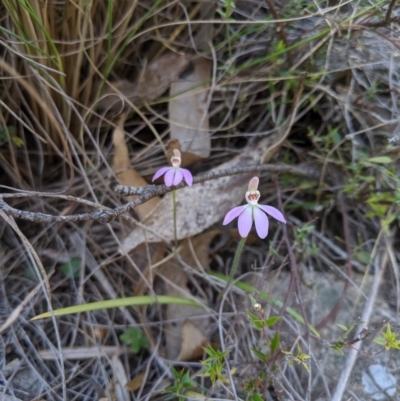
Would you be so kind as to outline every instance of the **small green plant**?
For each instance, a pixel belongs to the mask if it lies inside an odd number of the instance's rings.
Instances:
[[[302,352],[301,345],[297,344],[298,351],[296,355],[291,352],[287,351],[281,351],[288,357],[289,361],[289,367],[293,366],[294,362],[295,362],[300,365],[301,364],[309,373],[308,359],[310,359],[309,355]]]
[[[60,266],[60,270],[63,274],[66,277],[72,279],[79,279],[81,270],[82,262],[83,261],[79,258],[72,258],[72,259],[65,263]]]
[[[315,225],[309,223],[308,223],[296,228],[295,237],[295,245],[298,252],[304,255],[314,255],[318,254],[319,249],[317,245],[313,240],[311,235],[315,230]]]
[[[387,351],[392,348],[393,349],[400,349],[400,339],[398,334],[392,332],[390,325],[386,321],[382,321],[377,327],[370,329],[365,327],[360,331],[358,335],[353,338],[349,338],[351,333],[353,332],[356,326],[362,323],[361,321],[355,321],[349,328],[341,323],[336,325],[346,332],[344,334],[340,340],[335,341],[330,347],[342,355],[344,355],[343,348],[352,346],[354,344],[361,341],[367,340],[369,344],[374,336],[387,324],[386,332],[383,332],[381,337],[374,339],[374,342],[380,345],[384,346],[385,350]]]
[[[128,328],[124,334],[120,335],[120,340],[125,344],[129,346],[135,354],[139,352],[143,349],[147,349],[148,347],[148,343],[146,338],[142,331],[139,328],[135,327],[131,327],[133,328]]]
[[[221,3],[221,7],[218,7],[216,11],[219,14],[224,18],[228,20],[231,16],[233,10],[236,8],[235,3],[234,1],[230,0],[222,0]]]
[[[271,316],[267,318],[264,318],[264,312],[260,304],[250,295],[250,299],[252,304],[253,309],[256,311],[257,315],[247,310],[247,315],[250,321],[254,328],[260,331],[265,338],[266,342],[262,345],[263,349],[252,348],[254,355],[261,361],[267,364],[273,359],[280,346],[280,334],[278,330],[271,340],[268,338],[266,329],[272,326],[281,320],[281,316]],[[257,381],[254,382],[250,381],[249,384],[252,389],[257,383]],[[258,393],[252,394],[253,399],[257,400]],[[262,375],[264,383],[266,378],[267,377]]]
[[[338,127],[333,127],[329,125],[327,126],[328,132],[324,135],[316,136],[313,128],[308,126],[308,136],[316,147],[317,147],[325,153],[329,154],[333,148],[341,143],[343,139]]]
[[[350,327],[347,327],[346,325],[338,323],[337,325],[340,329],[344,331],[343,335],[340,338],[330,345],[330,348],[334,349],[337,352],[342,355],[344,355],[343,348],[347,347],[355,343],[359,339],[353,339],[349,338],[350,334],[354,332],[356,327],[364,322],[357,320],[350,325]],[[363,337],[360,335],[360,337],[359,335],[360,341]]]
[[[267,376],[266,372],[260,372],[259,376],[254,379],[251,379],[245,384],[244,389],[246,391],[247,395],[247,400],[250,401],[263,401],[264,399],[262,395],[260,392],[262,393],[265,382]]]
[[[167,398],[167,400],[173,400],[183,401],[187,399],[187,393],[190,389],[197,388],[196,384],[191,378],[188,370],[181,369],[183,370],[178,371],[173,367],[171,365],[171,371],[176,383],[164,390],[164,393],[171,394]]]
[[[258,330],[262,330],[263,328],[271,326],[281,320],[281,317],[277,316],[273,316],[266,319],[263,319],[259,317],[248,311],[247,310],[247,314],[254,327]]]
[[[24,141],[19,137],[15,134],[15,128],[12,126],[3,127],[0,123],[0,144],[7,143],[10,141],[18,148],[19,148],[25,145]]]
[[[212,383],[212,386],[218,385],[222,383],[228,383],[229,379],[223,374],[225,367],[225,357],[228,355],[229,351],[225,351],[217,350],[213,349],[212,346],[207,346],[204,350],[208,356],[205,360],[201,361],[201,362],[204,367],[204,372],[200,375],[204,377],[209,377]]]
[[[382,332],[382,337],[377,337],[379,338],[374,339],[374,342],[380,345],[384,346],[385,350],[387,351],[392,348],[393,349],[400,349],[400,339],[398,334],[391,332],[391,328],[389,323],[387,326],[386,332]]]

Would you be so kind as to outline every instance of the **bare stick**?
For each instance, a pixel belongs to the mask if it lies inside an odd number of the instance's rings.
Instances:
[[[183,181],[180,185],[173,187],[168,187],[164,185],[149,185],[142,187],[129,187],[118,185],[115,187],[115,191],[125,196],[137,195],[138,198],[113,209],[105,209],[103,206],[97,205],[100,210],[90,213],[76,214],[65,216],[56,216],[48,214],[18,210],[8,205],[3,199],[12,195],[10,194],[0,195],[0,208],[6,215],[38,223],[63,222],[75,222],[92,220],[103,224],[110,223],[120,216],[132,210],[137,206],[146,202],[156,196],[160,196],[172,191],[187,186]],[[298,166],[278,165],[253,165],[245,167],[232,168],[210,172],[194,177],[193,184],[196,184],[221,177],[245,173],[266,171],[280,173],[288,173],[306,176],[310,178],[319,179],[320,172],[305,165]],[[15,196],[20,197],[20,193]]]

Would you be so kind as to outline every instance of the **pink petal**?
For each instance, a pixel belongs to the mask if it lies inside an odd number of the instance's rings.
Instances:
[[[175,174],[175,170],[174,168],[170,168],[169,171],[167,171],[164,177],[164,179],[165,185],[169,187],[173,185],[174,178]]]
[[[193,177],[190,171],[186,169],[182,168],[180,170],[182,171],[184,178],[188,186],[192,186],[193,181]]]
[[[247,205],[243,211],[240,215],[238,219],[238,228],[240,236],[243,238],[247,237],[251,229],[253,220],[253,208],[251,205]]]
[[[257,205],[268,214],[277,220],[286,224],[286,220],[281,212],[277,209],[271,206],[263,205]]]
[[[254,206],[253,210],[254,216],[255,225],[257,233],[261,239],[267,238],[269,226],[269,221],[267,216],[258,206]]]
[[[234,219],[239,216],[242,212],[248,205],[243,205],[234,208],[227,213],[222,224],[225,225],[229,223]]]
[[[175,168],[175,175],[173,181],[173,185],[175,186],[182,182],[183,178],[183,174],[180,168]]]
[[[160,168],[154,175],[152,181],[153,182],[158,178],[162,176],[164,174],[169,170],[172,168],[170,167],[162,167],[164,168]]]

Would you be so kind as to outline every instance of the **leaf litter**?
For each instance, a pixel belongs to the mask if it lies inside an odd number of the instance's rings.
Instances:
[[[12,142],[2,138],[1,170],[5,172],[2,184],[25,190],[64,191],[68,162],[63,158],[73,152],[76,157],[74,185],[67,190],[85,198],[100,194],[99,202],[118,205],[121,199],[110,190],[110,180],[116,178],[108,163],[108,140],[115,126],[104,118],[100,128],[89,126],[80,113],[93,97],[92,90],[102,79],[104,58],[122,48],[111,77],[121,94],[107,88],[103,109],[127,111],[126,130],[142,144],[145,156],[138,171],[143,177],[151,174],[160,154],[141,117],[124,108],[119,96],[137,106],[159,99],[172,83],[190,73],[191,54],[186,61],[177,56],[162,60],[151,55],[168,47],[174,55],[204,50],[197,42],[202,38],[215,47],[216,81],[208,114],[210,131],[213,135],[212,154],[201,166],[203,171],[222,166],[220,158],[254,148],[243,148],[243,141],[253,145],[270,134],[272,147],[265,158],[294,164],[301,161],[325,160],[330,171],[338,170],[340,178],[357,178],[365,172],[347,169],[347,160],[356,168],[359,158],[390,157],[387,170],[398,165],[396,148],[387,149],[387,140],[396,138],[399,64],[397,58],[398,7],[394,2],[379,2],[369,11],[362,3],[348,2],[327,8],[321,3],[316,10],[310,2],[305,9],[288,10],[293,4],[274,4],[282,19],[293,12],[301,18],[280,25],[286,32],[294,64],[315,74],[306,82],[304,92],[314,94],[301,102],[294,125],[281,125],[290,121],[290,106],[294,92],[285,85],[287,73],[297,75],[286,63],[285,49],[276,33],[276,24],[269,21],[270,11],[267,3],[235,2],[236,7],[228,17],[219,3],[218,18],[231,18],[232,23],[215,24],[214,15],[200,18],[214,21],[196,25],[199,5],[184,4],[187,10],[173,3],[157,10],[144,4],[124,2],[118,3],[112,13],[115,29],[108,33],[108,11],[102,2],[93,2],[84,10],[71,4],[66,8],[55,3],[46,8],[37,7],[54,38],[54,55],[47,59],[48,45],[40,27],[32,19],[30,24],[18,24],[18,15],[28,18],[30,13],[10,14],[5,1],[4,18],[12,30],[36,30],[35,35],[17,32],[23,39],[16,49],[15,38],[3,29],[1,38],[7,45],[3,61],[5,90],[1,124],[15,129],[15,134],[27,145],[32,138],[45,138],[50,146],[45,148],[38,140],[35,148],[15,148]],[[353,266],[352,251],[365,251],[372,257],[366,262],[358,262],[367,271],[381,265],[396,272],[398,255],[395,224],[385,228],[390,234],[375,253],[372,246],[382,234],[379,216],[364,217],[369,206],[353,192],[345,194],[347,213],[337,207],[340,191],[330,187],[307,189],[281,176],[282,198],[291,204],[289,232],[290,240],[297,241],[298,230],[311,221],[316,232],[295,243],[294,251],[301,262],[301,272],[334,271],[336,280],[348,258]],[[17,222],[36,248],[54,249],[54,253],[82,257],[85,273],[79,278],[66,280],[56,272],[51,277],[53,302],[58,304],[129,295],[138,287],[146,266],[150,266],[142,291],[153,291],[155,270],[163,271],[160,261],[169,257],[162,243],[159,260],[153,256],[153,244],[144,243],[125,256],[118,255],[118,238],[123,238],[126,225],[117,221],[105,227],[87,224],[67,225],[46,225],[42,232],[36,225]],[[21,266],[27,268],[18,242],[1,225],[2,266],[2,280],[5,304],[1,317],[13,314],[12,330],[6,328],[1,340],[6,347],[5,360],[9,362],[16,350],[33,364],[30,377],[40,377],[44,389],[38,399],[63,400],[63,386],[69,398],[100,399],[112,372],[106,359],[94,358],[89,362],[65,363],[68,386],[60,382],[60,366],[49,360],[49,368],[43,369],[38,352],[41,348],[54,349],[53,331],[44,323],[26,322],[32,312],[42,308],[42,296],[33,290],[36,283],[23,281]],[[118,345],[118,336],[129,325],[137,325],[137,312],[125,309],[61,319],[64,339],[72,345],[92,344],[91,328],[106,327],[108,344]],[[298,400],[316,396],[331,399],[331,390],[322,379],[329,376],[336,385],[343,358],[330,372],[329,351],[314,359],[311,380],[304,380],[300,372],[287,368],[284,377],[274,376],[275,385],[289,394],[296,391]],[[164,377],[171,377],[168,367],[155,351],[135,357],[120,355],[126,379],[147,370],[149,382],[137,398],[151,397]],[[258,339],[246,323],[224,314],[223,338],[235,361],[252,360],[251,345]],[[243,259],[242,268],[245,273],[253,266],[263,272],[273,266],[285,271],[258,241],[246,246],[248,254]],[[143,113],[164,139],[169,135],[166,98]],[[390,177],[371,165],[367,172],[372,181],[362,187],[362,193],[396,191]],[[161,330],[159,310],[146,310],[146,326],[158,341]],[[30,198],[31,210],[70,210],[57,200],[42,201]],[[225,189],[235,188],[227,210],[243,201],[239,182],[227,179]],[[228,269],[232,250],[217,252],[214,269]],[[190,195],[203,196],[199,188],[207,188],[222,196],[218,188],[202,186],[182,199],[181,212],[190,212]],[[399,294],[392,290],[394,279],[385,279],[384,291],[389,303],[395,304]],[[13,375],[7,376],[6,389],[23,398],[21,390],[11,378],[18,376],[16,367]],[[243,309],[243,297],[235,294],[229,305],[237,316]],[[395,309],[375,301],[372,310],[387,315]],[[301,338],[303,333],[288,323],[288,339]],[[78,255],[70,251],[72,237],[86,249]],[[208,397],[229,398],[223,388],[209,390]],[[199,34],[199,28],[215,26],[211,39]],[[82,146],[77,125],[85,131],[84,139],[100,145],[92,148],[88,141]],[[337,128],[338,143],[329,142],[329,127]],[[348,223],[351,235],[345,239],[341,218]],[[200,227],[210,227],[219,220],[214,216],[207,223],[200,221]],[[257,367],[246,365],[242,372],[257,374]],[[280,252],[275,238],[271,237],[271,252]],[[49,10],[57,17],[57,25],[47,19]],[[190,280],[198,275],[186,267],[184,271]],[[189,295],[193,297],[191,285],[180,279]],[[172,202],[165,202],[164,213],[171,213]],[[85,30],[77,21],[84,21],[94,28]],[[395,370],[396,364],[386,354],[386,362]],[[93,156],[93,150],[104,152],[103,159]],[[50,270],[58,264],[46,257]],[[102,24],[92,24],[92,16],[98,17]],[[185,236],[190,237],[196,230],[187,228]],[[332,290],[332,282],[326,282],[326,293]],[[274,133],[281,128],[278,146]],[[393,4],[393,16],[384,17]],[[161,216],[161,221],[171,228],[171,223]],[[329,337],[329,323],[322,330]],[[66,74],[58,71],[58,59]],[[207,200],[218,204],[219,200],[210,196]],[[176,269],[182,270],[179,260],[174,262]],[[368,365],[371,356],[359,360]],[[327,36],[312,37],[326,30]],[[95,387],[88,378],[102,383]],[[51,154],[54,164],[48,163],[49,149]],[[241,386],[244,380],[235,378],[235,383]],[[310,287],[309,302],[315,297]],[[311,200],[315,208],[304,207]],[[276,196],[270,185],[268,194]],[[40,40],[31,41],[39,33]],[[73,108],[79,103],[79,113]],[[344,283],[340,280],[339,293]]]

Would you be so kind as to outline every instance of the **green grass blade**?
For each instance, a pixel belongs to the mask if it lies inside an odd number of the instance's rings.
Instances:
[[[252,286],[246,283],[239,281],[233,283],[236,287],[248,293],[257,292],[258,296],[264,300],[271,302],[274,305],[280,308],[283,306],[283,302],[273,297],[269,294],[265,292],[257,290]],[[286,312],[301,323],[301,324],[305,325],[305,321],[304,321],[303,317],[290,307],[287,307]],[[226,282],[228,282],[230,278],[225,275],[218,273],[212,272],[207,274],[211,275],[210,276],[218,278]],[[320,335],[316,329],[310,324],[308,324],[309,329],[316,337],[320,338]]]
[[[13,32],[2,26],[0,26],[0,32],[4,32],[5,34],[9,35],[15,39],[20,41],[22,42],[28,47],[32,50],[36,51],[38,53],[48,58],[52,57],[49,54],[39,47],[35,45],[35,44],[21,36],[20,36],[14,32]],[[2,45],[7,47],[11,52],[12,52],[16,51],[9,46],[4,43],[2,43]]]
[[[108,78],[115,64],[119,59],[121,55],[125,49],[133,39],[136,34],[142,26],[151,15],[164,0],[157,0],[149,9],[138,22],[131,32],[126,38],[116,53],[111,60],[107,58],[106,66],[104,74],[104,80],[101,87],[101,92],[103,88],[105,83]]]
[[[53,53],[52,55],[47,58],[52,61],[56,66],[59,72],[63,73],[59,75],[60,79],[60,83],[63,89],[65,89],[65,76],[63,68],[62,60],[57,47],[48,31],[45,28],[42,22],[40,17],[36,14],[32,6],[28,1],[24,0],[18,0],[18,2],[26,11],[37,25],[40,30],[44,35],[49,46]]]
[[[52,311],[54,312],[54,316],[61,316],[70,314],[86,312],[99,310],[112,308],[134,306],[160,304],[169,304],[199,307],[203,306],[201,303],[185,298],[173,296],[138,296],[134,297],[129,297],[95,302],[73,306]],[[49,312],[45,312],[32,318],[31,321],[51,317],[53,313]]]

